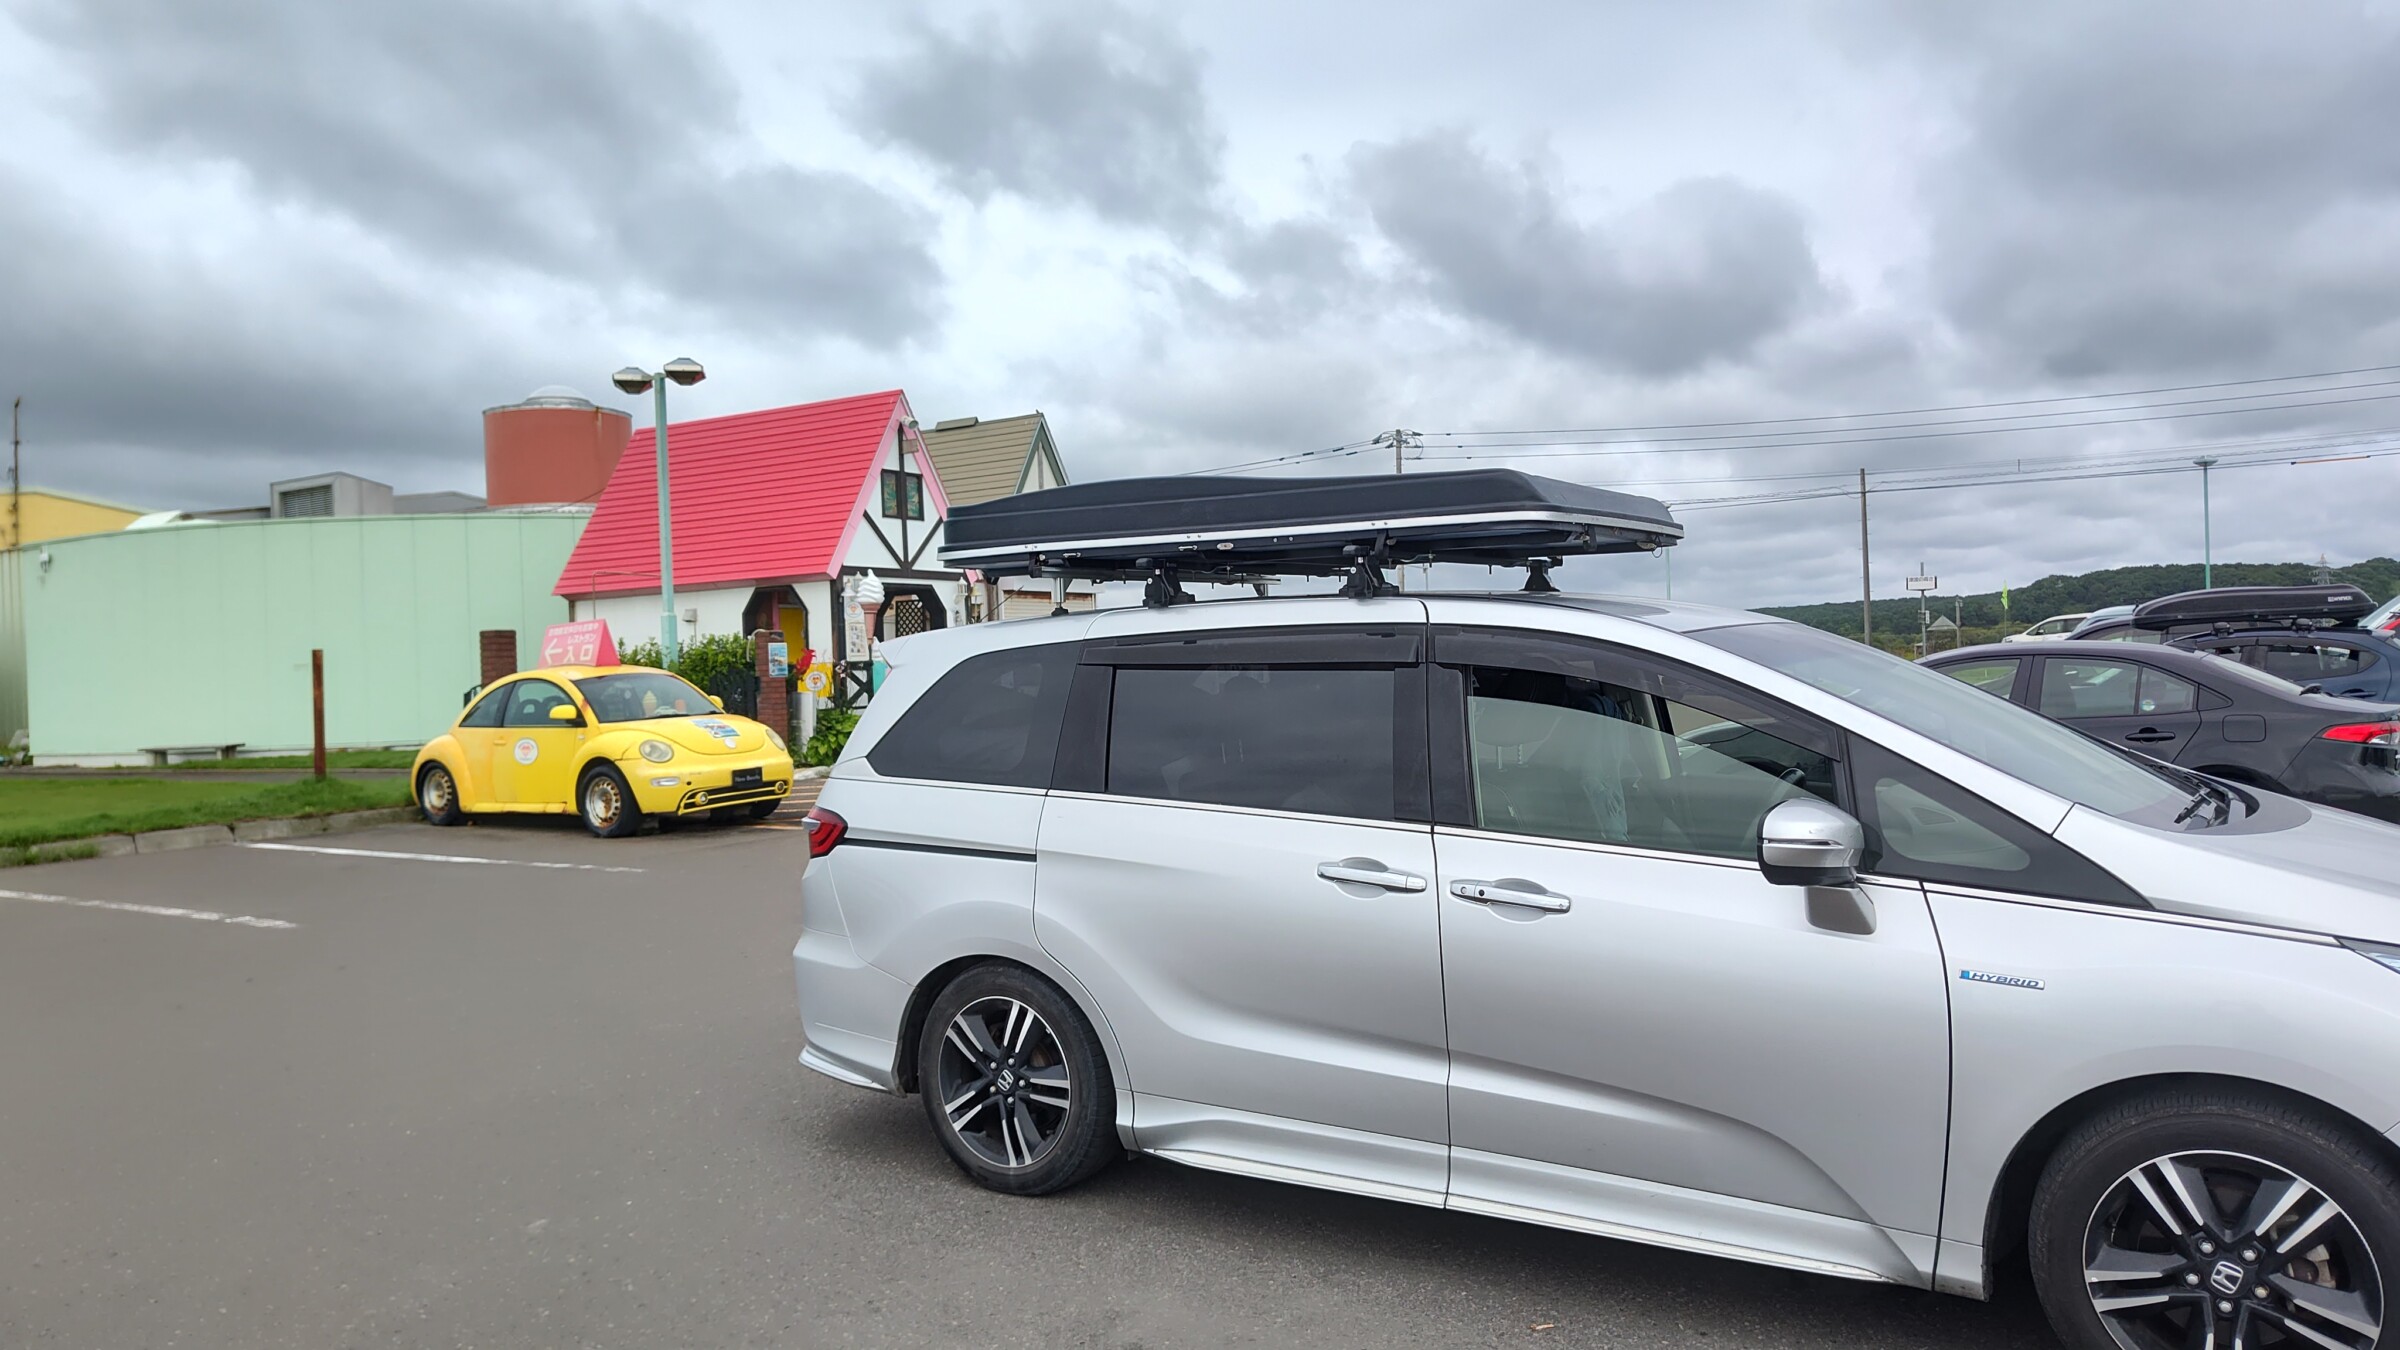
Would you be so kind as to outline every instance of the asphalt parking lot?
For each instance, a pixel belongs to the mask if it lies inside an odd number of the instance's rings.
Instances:
[[[796,830],[720,826],[600,844],[563,821],[440,830],[424,827],[0,871],[0,1347],[95,1347],[1218,1346],[2031,1347],[2051,1344],[2022,1285],[1991,1305],[1809,1277],[1489,1220],[1224,1177],[1142,1159],[1048,1201],[1006,1199],[969,1186],[939,1153],[915,1104],[843,1087],[800,1069],[789,959],[804,846]]]

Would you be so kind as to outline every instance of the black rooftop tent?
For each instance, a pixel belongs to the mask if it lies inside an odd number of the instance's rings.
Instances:
[[[1530,567],[1538,584],[1547,566],[1567,556],[1655,550],[1678,542],[1684,529],[1658,500],[1501,469],[1327,479],[1200,476],[1120,480],[1072,485],[956,508],[948,515],[942,557],[947,565],[1001,575],[1160,580],[1168,597],[1176,580],[1243,579],[1268,575],[1351,575],[1360,587],[1380,588],[1380,567],[1403,563],[1448,562]]]

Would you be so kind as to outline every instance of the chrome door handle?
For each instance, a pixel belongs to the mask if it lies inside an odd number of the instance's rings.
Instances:
[[[1330,881],[1363,885],[1404,892],[1421,892],[1427,889],[1426,879],[1420,876],[1386,869],[1372,860],[1349,859],[1338,862],[1322,862],[1315,868],[1317,877]]]
[[[1498,882],[1459,880],[1451,882],[1448,890],[1454,897],[1479,903],[1516,905],[1551,912],[1569,911],[1573,903],[1571,897],[1551,892],[1532,883],[1512,880]]]

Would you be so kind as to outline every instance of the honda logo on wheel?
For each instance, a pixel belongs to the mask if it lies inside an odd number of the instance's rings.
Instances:
[[[2245,1269],[2237,1263],[2228,1260],[2218,1262],[2212,1269],[2209,1276],[2209,1284],[2218,1294],[2230,1296],[2240,1293],[2246,1283],[2247,1278]]]

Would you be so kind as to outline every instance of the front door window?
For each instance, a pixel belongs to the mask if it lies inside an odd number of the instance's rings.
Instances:
[[[1641,689],[1593,677],[1493,665],[1469,667],[1467,711],[1477,825],[1501,832],[1736,858],[1754,857],[1759,822],[1776,802],[1807,795],[1838,800],[1832,757],[1782,738],[1726,699],[1707,711]]]

